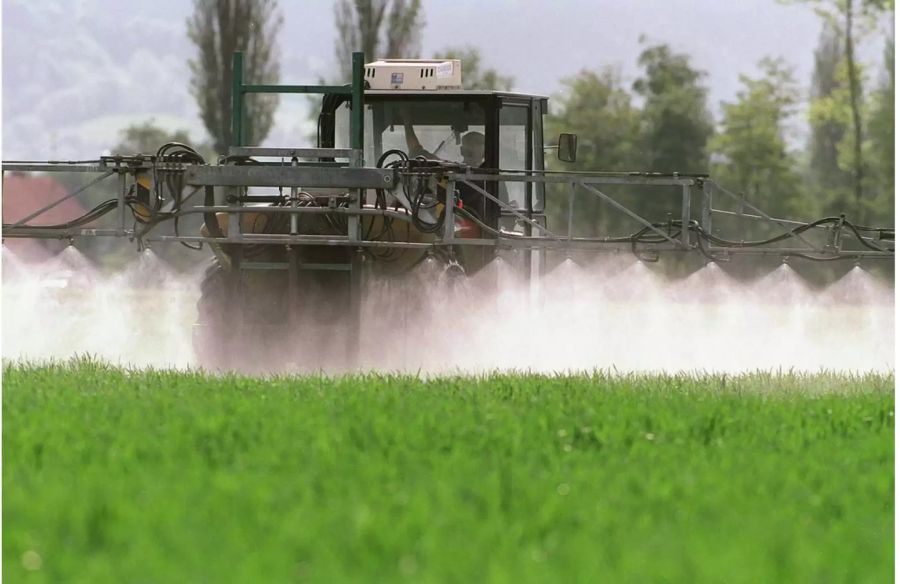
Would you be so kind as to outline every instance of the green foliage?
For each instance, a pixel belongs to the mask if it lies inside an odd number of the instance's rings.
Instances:
[[[599,72],[584,70],[574,77],[562,81],[566,92],[553,106],[554,112],[547,117],[545,132],[548,140],[555,140],[560,132],[577,133],[579,142],[577,162],[573,165],[554,162],[556,167],[579,170],[628,171],[641,169],[641,158],[635,139],[639,132],[640,112],[633,107],[631,94],[623,86],[620,74],[614,69],[606,68]],[[575,199],[574,234],[596,237],[608,227],[611,220],[604,203],[598,198],[582,194]],[[550,216],[566,222],[568,202],[563,185],[549,185],[547,198]],[[565,229],[567,225],[551,225],[551,229]]]
[[[819,199],[827,202],[839,199],[841,193],[848,193],[852,186],[852,175],[838,165],[838,151],[847,134],[849,115],[847,108],[839,108],[837,104],[846,102],[846,95],[835,97],[835,93],[846,93],[846,89],[842,90],[838,72],[842,70],[843,50],[838,28],[829,23],[824,22],[818,46],[815,52],[815,62],[809,112],[810,131],[809,152],[809,170],[811,185],[819,195]]]
[[[351,54],[355,51],[364,51],[367,62],[380,58],[417,58],[424,24],[420,0],[337,0],[335,7],[335,20],[337,31],[335,54],[342,80],[348,80],[351,76]]]
[[[867,200],[867,214],[871,222],[879,224],[892,224],[894,215],[894,195],[895,191],[894,170],[895,155],[894,140],[894,90],[894,41],[892,37],[886,42],[884,76],[880,85],[874,92],[871,99],[871,108],[868,115],[868,139],[865,145],[865,151],[870,171],[869,189],[872,196]]]
[[[740,77],[742,87],[735,102],[723,104],[723,118],[721,130],[710,142],[710,149],[719,161],[713,165],[712,174],[721,185],[745,196],[750,203],[763,209],[769,214],[780,217],[790,216],[808,218],[817,211],[809,208],[808,199],[800,190],[800,178],[796,171],[797,164],[789,152],[786,139],[786,122],[793,115],[798,104],[796,84],[791,71],[782,60],[766,58],[760,62],[760,77],[752,78],[744,75]]]
[[[112,149],[112,153],[121,155],[144,154],[155,155],[159,148],[166,143],[173,142],[183,143],[195,149],[208,161],[215,161],[216,154],[212,145],[208,143],[197,143],[191,140],[187,130],[181,129],[170,131],[160,127],[152,118],[140,123],[134,124],[125,128],[120,131],[120,142]]]
[[[433,58],[438,59],[460,59],[462,64],[462,72],[463,88],[467,90],[484,90],[511,91],[514,84],[514,77],[501,75],[498,71],[492,68],[483,68],[481,53],[477,48],[470,46],[458,48],[449,48],[435,54]]]
[[[164,129],[156,124],[153,119],[148,119],[142,123],[134,124],[120,131],[120,142],[113,148],[112,153],[121,155],[144,154],[154,155],[161,146],[169,142],[175,142],[190,144],[190,138],[186,130],[180,129],[173,132]]]
[[[870,107],[866,100],[863,67],[857,57],[860,43],[876,28],[879,16],[893,9],[893,0],[800,0],[810,4],[823,21],[824,29],[817,55],[813,99],[810,109],[811,123],[813,127],[812,170],[822,192],[821,197],[825,202],[826,211],[833,213],[846,212],[857,222],[866,222],[875,215],[887,215],[880,210],[886,203],[884,196],[874,195],[880,202],[873,202],[871,168],[866,151],[867,133],[865,113]],[[843,185],[828,178],[844,179],[844,175],[850,179],[851,196],[847,195]],[[837,166],[827,167],[837,150]],[[822,62],[827,63],[826,67],[819,69]]]
[[[194,12],[187,24],[188,36],[198,49],[197,57],[189,61],[191,73],[191,91],[197,101],[204,124],[213,140],[215,152],[225,154],[229,145],[233,145],[232,118],[232,58],[235,51],[243,51],[245,72],[244,81],[249,84],[278,84],[280,72],[276,41],[283,20],[278,10],[277,0],[195,0]],[[256,146],[263,141],[271,129],[278,102],[278,94],[248,96],[244,104],[244,143]]]
[[[554,111],[547,119],[547,136],[555,136],[562,131],[578,133],[579,138],[579,150],[577,168],[610,171],[634,171],[639,155],[633,140],[639,128],[640,112],[633,106],[631,95],[623,86],[621,76],[615,69],[607,68],[599,72],[584,70],[574,77],[563,80],[564,96],[553,105]]]
[[[69,365],[5,367],[3,399],[3,577],[10,582],[333,582],[382,580],[420,582],[870,582],[890,580],[893,568],[893,377],[800,376],[759,374],[742,376],[569,376],[499,375],[422,380],[400,376],[321,377],[258,379],[165,371],[123,371],[89,360]]]
[[[706,153],[707,142],[714,130],[712,119],[707,107],[707,90],[700,82],[706,74],[693,68],[687,55],[675,53],[666,45],[658,45],[645,48],[637,61],[644,71],[643,76],[634,82],[633,89],[644,100],[641,112],[641,124],[638,142],[642,157],[645,162],[643,170],[657,172],[703,173],[708,169],[708,159]]]
[[[859,212],[854,198],[856,165],[856,144],[853,117],[853,110],[847,64],[844,60],[837,64],[833,87],[829,93],[812,100],[809,107],[809,115],[813,139],[822,141],[814,146],[812,163],[821,199],[824,203],[824,211],[829,214],[846,213],[858,216]],[[856,63],[856,70],[861,77],[864,69],[861,63]],[[829,167],[825,165],[832,160],[835,166]],[[826,153],[819,158],[818,153]]]
[[[559,112],[549,117],[546,135],[552,139],[560,132],[574,132],[580,137],[577,170],[608,171],[679,172],[685,173],[704,172],[708,169],[706,144],[714,129],[706,104],[706,89],[699,83],[705,74],[692,68],[687,56],[673,53],[665,44],[646,48],[638,60],[645,73],[633,85],[639,107],[613,68],[598,72],[585,71],[563,82],[566,89]],[[641,228],[642,224],[613,209],[599,198],[582,193],[575,198],[573,234],[580,236],[628,235]],[[609,187],[603,191],[650,221],[664,221],[680,209],[679,192],[661,193],[660,189]],[[567,229],[568,199],[562,185],[548,187],[548,210],[560,224],[552,225],[557,231]],[[571,169],[573,165],[557,165]]]
[[[855,39],[860,35],[864,35],[874,29],[879,17],[894,10],[894,0],[779,0],[785,4],[805,4],[811,6],[813,11],[821,18],[826,25],[834,26],[839,28],[847,23],[848,14],[853,28],[851,34]]]

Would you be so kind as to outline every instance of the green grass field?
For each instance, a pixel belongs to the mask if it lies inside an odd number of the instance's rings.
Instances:
[[[553,377],[504,375],[423,380],[386,376],[258,379],[156,371],[128,372],[84,360],[62,366],[5,366],[3,381],[3,578],[9,582],[391,582],[888,582],[893,577],[893,377],[747,375],[742,377],[610,376]]]

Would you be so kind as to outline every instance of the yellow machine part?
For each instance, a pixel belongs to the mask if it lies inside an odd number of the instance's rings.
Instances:
[[[150,197],[151,181],[149,172],[138,172],[135,177],[136,181],[136,189],[137,201],[132,203],[132,207],[135,218],[139,221],[144,222],[149,221],[151,214],[151,210],[149,206]]]
[[[269,215],[265,213],[244,213],[241,217],[241,228],[242,233],[266,233],[266,229],[269,221]],[[216,219],[220,230],[226,236],[228,235],[229,221],[229,214],[224,212],[217,212]],[[201,227],[201,234],[204,238],[209,236],[209,232],[205,224]]]

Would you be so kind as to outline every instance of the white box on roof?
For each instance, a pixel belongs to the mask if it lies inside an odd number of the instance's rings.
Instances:
[[[394,59],[381,59],[365,65],[364,78],[370,89],[393,90],[425,90],[462,89],[461,68],[461,61],[457,59],[418,59],[414,60]]]

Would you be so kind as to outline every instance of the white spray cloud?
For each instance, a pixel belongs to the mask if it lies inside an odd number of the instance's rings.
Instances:
[[[665,279],[635,258],[606,257],[584,268],[569,259],[547,275],[538,287],[526,284],[505,260],[499,260],[469,280],[454,280],[438,266],[423,265],[403,280],[371,278],[365,289],[359,366],[367,370],[440,373],[509,370],[553,372],[605,369],[668,372],[693,371],[738,373],[751,370],[885,372],[894,369],[894,310],[892,289],[858,266],[824,290],[814,290],[786,264],[754,282],[736,281],[713,263],[680,280]],[[73,246],[42,264],[28,263],[4,247],[2,353],[5,360],[63,358],[88,353],[120,365],[189,367],[197,365],[191,341],[202,272],[179,276],[147,250],[123,273],[102,276]],[[350,369],[343,342],[332,328],[304,328],[292,342],[268,343],[268,370],[339,371]]]
[[[149,250],[141,253],[126,271],[110,275],[102,274],[72,245],[53,258],[37,263],[29,262],[13,253],[4,244],[3,257],[2,315],[2,349],[4,359],[39,361],[50,359],[66,359],[80,355],[93,355],[114,364],[125,365],[187,368],[194,363],[190,334],[195,315],[193,307],[200,275],[177,275]]]

